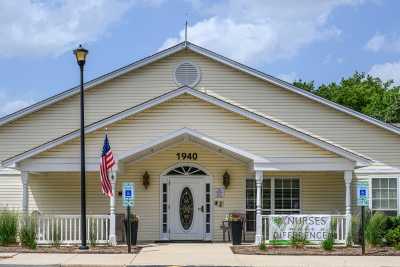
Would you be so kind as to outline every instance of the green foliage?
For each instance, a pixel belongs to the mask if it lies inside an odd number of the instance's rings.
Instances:
[[[397,250],[400,250],[400,243],[398,243],[393,247]]]
[[[290,243],[293,247],[300,248],[305,247],[303,246],[309,243],[306,236],[307,228],[307,227],[302,224],[295,224],[293,231],[293,234],[290,239]]]
[[[96,246],[97,232],[97,228],[96,224],[92,221],[90,221],[89,232],[89,241],[91,246],[94,247]]]
[[[321,245],[323,249],[327,251],[331,251],[333,249],[335,237],[337,233],[336,232],[337,221],[335,220],[333,220],[332,222],[331,220],[330,231],[327,236],[326,239],[322,241]]]
[[[33,216],[28,215],[23,218],[23,222],[22,222],[19,234],[21,245],[33,249],[37,248],[37,227],[36,218]]]
[[[18,223],[19,217],[17,212],[5,209],[5,210],[0,211],[0,245],[6,245],[11,244],[16,242],[18,227]]]
[[[321,245],[323,249],[327,251],[331,251],[333,248],[334,244],[334,240],[332,236],[330,234],[326,239],[322,241]]]
[[[386,234],[385,235],[385,239],[388,245],[393,245],[400,244],[400,226],[397,226],[396,228],[388,230]]]
[[[60,247],[61,243],[61,233],[60,228],[55,222],[52,226],[52,245],[56,247]]]
[[[345,106],[357,111],[376,118],[385,122],[392,123],[400,122],[400,86],[394,86],[393,81],[384,82],[379,79],[366,74],[355,72],[352,77],[342,79],[339,83],[333,82],[329,84],[323,84],[318,87],[316,87],[313,81],[309,82],[299,80],[292,83],[296,86],[329,100]]]
[[[269,244],[271,244],[273,246],[285,246],[289,245],[289,241],[288,240],[284,240],[272,239],[273,240],[269,240]]]
[[[261,242],[263,243],[260,243],[259,248],[260,250],[265,251],[267,250],[267,246],[266,246],[265,242]]]
[[[384,241],[384,238],[386,230],[386,217],[383,213],[377,212],[370,218],[366,226],[365,232],[365,236],[368,243],[373,246],[382,245]]]

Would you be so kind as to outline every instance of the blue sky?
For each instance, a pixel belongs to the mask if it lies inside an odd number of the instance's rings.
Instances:
[[[86,79],[91,79],[181,41],[186,17],[189,21],[189,41],[288,81],[296,79],[313,80],[318,84],[339,80],[357,71],[366,72],[385,80],[393,79],[400,84],[400,36],[398,11],[400,7],[400,1],[368,0],[252,0],[210,1],[194,0],[188,1],[150,0],[52,0],[2,0],[0,4],[1,15],[0,20],[0,117],[42,99],[77,85],[79,80],[77,66],[71,51],[80,43],[90,50],[86,70]]]

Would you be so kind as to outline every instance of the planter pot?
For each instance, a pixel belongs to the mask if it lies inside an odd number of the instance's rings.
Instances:
[[[130,232],[131,238],[130,237],[131,242],[131,245],[136,245],[137,243],[137,239],[138,225],[138,221],[130,221]],[[128,240],[128,236],[127,220],[125,219],[124,221],[126,237],[126,240]]]
[[[232,221],[231,223],[232,237],[232,244],[235,245],[239,245],[241,244],[242,236],[242,224],[240,220],[236,221]]]

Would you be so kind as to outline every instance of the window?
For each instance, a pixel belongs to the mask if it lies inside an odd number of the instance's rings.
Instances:
[[[372,211],[381,211],[389,215],[397,215],[397,208],[398,203],[397,202],[397,178],[372,178]]]
[[[247,179],[246,182],[246,219],[247,217],[246,231],[255,231],[256,211],[256,184],[255,179]],[[264,179],[262,187],[262,214],[270,214],[271,204],[271,179]]]
[[[280,214],[293,214],[300,213],[300,184],[299,179],[289,178],[275,178],[275,187],[274,191],[275,195],[275,213]]]
[[[264,215],[271,214],[271,211],[276,214],[293,214],[300,213],[300,182],[298,178],[270,178],[268,179],[264,178],[262,186],[262,214]],[[256,180],[252,178],[246,180],[246,216],[247,220],[246,231],[252,232],[255,231],[256,213]],[[274,199],[274,203],[272,203],[272,199]]]

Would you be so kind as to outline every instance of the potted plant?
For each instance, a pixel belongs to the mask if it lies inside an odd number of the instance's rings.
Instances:
[[[231,228],[232,236],[232,244],[235,245],[239,245],[241,244],[242,236],[242,222],[240,214],[234,214],[234,213],[229,215],[228,220],[230,224]]]
[[[134,214],[130,214],[129,222],[130,224],[130,235],[131,245],[136,245],[137,243],[137,235],[138,229],[139,217]],[[127,216],[124,220],[125,230],[127,239],[128,241],[128,223]]]

